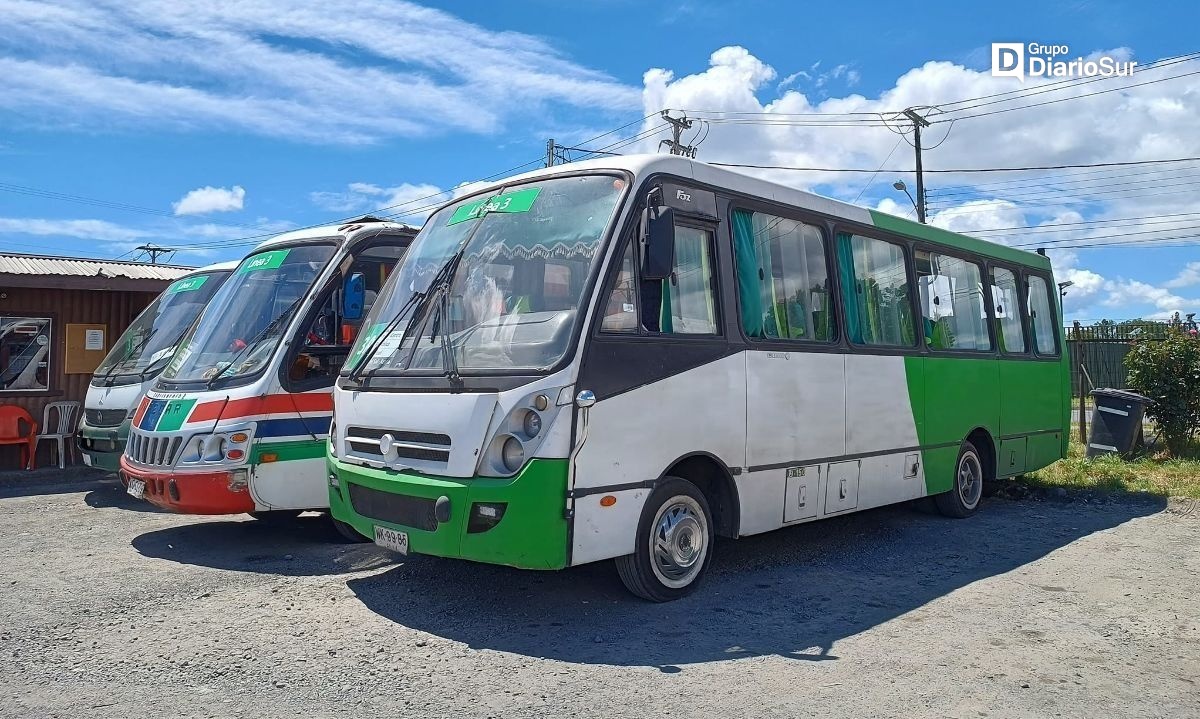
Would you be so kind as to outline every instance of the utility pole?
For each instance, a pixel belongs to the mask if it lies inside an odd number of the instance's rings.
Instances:
[[[926,203],[923,177],[922,160],[921,129],[930,126],[930,123],[913,109],[909,108],[902,113],[913,122],[914,138],[917,196],[916,200],[917,218],[920,223],[926,223]]]
[[[672,125],[673,139],[660,141],[660,147],[664,144],[668,146],[671,154],[695,158],[697,147],[681,144],[681,136],[683,131],[692,127],[694,121],[688,119],[685,114],[682,118],[674,118],[669,115],[669,110],[662,110],[661,115],[664,120]]]
[[[157,264],[158,257],[163,254],[175,252],[174,248],[162,247],[150,244],[146,244],[135,248],[144,252],[150,256],[150,264]]]
[[[556,155],[556,145],[555,140],[552,138],[547,140],[545,165],[544,166],[548,168],[554,166]]]

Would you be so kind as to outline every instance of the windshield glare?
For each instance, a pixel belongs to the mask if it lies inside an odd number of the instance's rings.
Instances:
[[[546,180],[507,187],[501,192],[471,198],[442,209],[428,221],[374,307],[347,366],[360,365],[360,356],[373,349],[360,368],[366,371],[387,373],[408,370],[441,370],[452,364],[463,374],[493,370],[544,369],[554,365],[565,352],[575,324],[583,290],[626,181],[613,175],[593,175]],[[437,288],[429,284],[461,247],[462,256],[453,275]],[[431,290],[426,303],[413,296]],[[450,363],[445,353],[454,353]]]
[[[164,373],[162,379],[174,382],[206,381],[232,378],[254,374],[268,361],[281,336],[312,285],[334,253],[335,246],[331,244],[297,246],[260,252],[246,257],[216,295]]]
[[[163,369],[171,358],[182,337],[230,273],[226,270],[192,275],[175,281],[145,309],[120,337],[95,372],[93,380],[105,384],[127,384],[141,381]]]

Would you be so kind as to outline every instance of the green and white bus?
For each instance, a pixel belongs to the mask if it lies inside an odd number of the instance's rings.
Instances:
[[[583,162],[512,177],[433,213],[379,297],[335,387],[328,467],[332,515],[391,550],[550,570],[613,558],[629,590],[649,600],[668,601],[693,590],[713,558],[714,536],[737,537],[931,495],[944,514],[966,518],[979,507],[983,482],[1040,468],[1066,455],[1070,395],[1056,284],[1047,257],[914,223],[681,157],[637,156]]]

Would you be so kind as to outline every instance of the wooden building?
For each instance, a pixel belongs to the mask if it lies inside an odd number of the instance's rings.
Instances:
[[[72,400],[83,402],[92,373],[128,325],[172,281],[189,272],[190,267],[68,257],[0,253],[0,404],[17,405],[26,409],[40,424],[44,406],[51,401]],[[17,466],[16,447],[0,448],[0,469]],[[38,462],[40,467],[48,460],[48,445],[43,443]]]

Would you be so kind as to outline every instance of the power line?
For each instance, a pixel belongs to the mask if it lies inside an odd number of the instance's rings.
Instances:
[[[1032,166],[980,168],[926,169],[924,173],[954,174],[959,173],[981,173],[1008,172],[1108,167],[1151,165],[1198,161],[1200,157],[1187,157],[1183,158],[1097,163]],[[708,164],[716,166],[779,170],[840,173],[874,173],[874,169],[854,168],[806,167],[741,163],[709,162]],[[899,172],[911,172],[911,170],[895,170]]]
[[[1188,212],[1162,215],[1151,215],[1131,217],[1088,220],[1083,220],[1075,222],[1049,223],[1037,225],[1027,225],[993,228],[975,231],[975,234],[1002,232],[1021,230],[1032,230],[1057,227],[1122,222],[1144,220],[1155,220],[1159,218],[1182,217],[1200,215],[1200,212]],[[1151,222],[1142,222],[1136,224],[1157,224],[1165,222],[1178,222],[1183,220],[1174,220],[1163,219]]]

